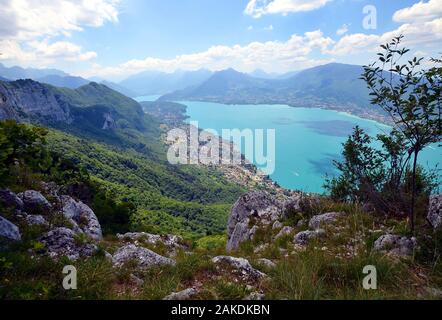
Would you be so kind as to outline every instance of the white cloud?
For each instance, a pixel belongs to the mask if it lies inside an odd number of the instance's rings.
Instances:
[[[118,13],[117,6],[120,0],[3,0],[0,9],[0,53],[0,60],[9,60],[15,63],[31,63],[36,62],[43,65],[57,60],[76,61],[85,61],[96,57],[97,53],[90,51],[84,52],[80,46],[68,41],[56,41],[51,43],[51,39],[55,37],[69,37],[73,31],[82,31],[84,27],[101,27],[106,21],[118,22]]]
[[[313,59],[308,56],[315,50],[325,51],[329,45],[334,43],[332,39],[325,37],[321,31],[317,30],[318,31],[308,32],[303,35],[293,35],[285,42],[278,41],[258,42],[253,42],[243,46],[238,45],[230,46],[212,46],[207,50],[202,52],[190,54],[180,55],[172,59],[162,59],[150,57],[140,60],[131,60],[114,67],[106,67],[96,64],[94,64],[92,69],[84,72],[84,76],[98,75],[104,77],[120,78],[147,70],[158,70],[167,72],[171,72],[178,69],[187,70],[195,70],[201,68],[207,68],[215,71],[225,69],[230,67],[245,72],[252,71],[258,68],[268,71],[277,72],[282,72],[310,67],[332,61],[329,59]]]
[[[31,41],[21,46],[16,40],[0,40],[0,60],[10,60],[24,64],[37,64],[41,66],[45,66],[62,60],[69,61],[85,61],[93,59],[97,56],[96,52],[90,51],[84,52],[81,47],[73,43],[65,41],[59,41],[51,43],[46,40],[42,41]]]
[[[339,40],[331,50],[327,50],[326,53],[341,56],[379,50],[378,46],[387,42],[400,35],[404,35],[403,45],[419,50],[423,46],[431,48],[440,49],[440,44],[442,41],[442,0],[430,0],[428,3],[420,2],[410,7],[399,10],[393,15],[393,19],[397,22],[406,22],[394,30],[386,32],[380,35],[372,34],[363,34],[361,33],[346,35]]]
[[[301,12],[310,11],[317,9],[324,6],[332,0],[250,0],[247,5],[244,11],[245,14],[250,15],[256,18],[269,14],[281,14],[285,15],[289,13]]]
[[[347,24],[343,24],[336,32],[337,35],[340,36],[341,36],[347,33],[349,29],[348,30],[348,26]]]
[[[395,22],[406,23],[427,22],[442,17],[442,0],[431,0],[427,2],[421,1],[417,3],[410,7],[405,8],[398,11],[394,13],[393,19]]]
[[[253,26],[251,25],[249,26],[248,26],[247,30],[250,31],[254,30],[253,29]]]
[[[118,12],[117,8],[118,0],[6,0],[0,11],[0,21],[5,20],[11,22],[10,30],[6,29],[0,29],[0,37],[7,36],[11,39],[26,40],[41,36],[53,36],[61,34],[68,34],[73,31],[81,31],[85,26],[94,27],[100,27],[107,21],[118,22]]]
[[[273,31],[274,29],[274,28],[272,24],[270,24],[270,25],[264,28],[264,30],[269,31]]]

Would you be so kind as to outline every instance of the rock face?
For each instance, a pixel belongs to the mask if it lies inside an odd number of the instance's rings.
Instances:
[[[253,191],[242,196],[235,204],[232,209],[228,222],[228,237],[227,250],[229,251],[237,249],[240,243],[250,239],[253,234],[250,233],[254,226],[250,225],[252,217],[264,225],[273,223],[281,217],[283,213],[283,204],[278,201],[268,193],[263,191]]]
[[[102,240],[102,232],[100,224],[95,214],[88,206],[83,203],[79,201],[75,201],[72,197],[68,196],[61,196],[61,202],[63,206],[62,211],[65,217],[72,220],[79,228],[83,232],[90,237],[95,240]]]
[[[19,241],[21,240],[21,236],[18,227],[12,223],[8,220],[0,216],[0,239],[3,238],[10,241]]]
[[[0,203],[6,207],[7,208],[14,208],[18,210],[22,210],[24,207],[23,201],[19,198],[16,194],[9,190],[0,190]]]
[[[427,218],[428,221],[433,228],[436,229],[442,226],[442,194],[438,194],[440,195],[434,195],[430,197],[428,213]]]
[[[212,262],[217,265],[220,265],[225,264],[241,272],[245,277],[249,278],[258,279],[266,277],[266,274],[263,273],[253,268],[247,259],[228,256],[217,256],[212,259]]]
[[[24,115],[31,117],[42,117],[54,121],[61,121],[70,122],[71,118],[70,111],[70,106],[65,102],[60,100],[60,96],[56,94],[54,90],[51,90],[46,86],[38,82],[30,80],[20,80],[8,83],[0,82],[0,119],[14,119],[19,121],[23,119]]]
[[[129,244],[118,249],[116,253],[113,255],[112,262],[115,267],[122,267],[126,263],[131,261],[137,264],[137,269],[144,270],[150,268],[154,266],[167,265],[175,265],[176,263],[174,260],[164,257],[148,249],[142,247],[138,247],[132,244]]]
[[[173,293],[165,297],[163,300],[173,300],[177,301],[182,300],[188,300],[195,296],[197,293],[198,295],[198,290],[194,288],[189,288],[179,292]]]
[[[43,235],[39,240],[46,246],[47,254],[53,258],[57,258],[65,256],[74,261],[79,259],[81,257],[89,257],[93,255],[97,250],[96,246],[90,243],[80,243],[76,240],[76,236],[75,232],[67,228],[61,227],[52,230]]]
[[[109,130],[116,129],[117,127],[117,125],[111,114],[107,113],[103,115],[104,117],[104,123],[102,129],[105,130]]]
[[[344,213],[336,212],[331,212],[323,214],[314,216],[310,219],[309,224],[309,228],[310,228],[315,230],[320,228],[325,225],[335,222],[338,218],[344,215]]]
[[[417,248],[417,243],[415,237],[411,238],[403,237],[396,235],[386,234],[388,235],[383,235],[374,242],[374,251],[380,251],[387,252],[394,255],[399,256],[407,256],[412,255],[415,248]]]
[[[26,191],[18,194],[18,197],[22,200],[24,205],[24,209],[29,212],[40,211],[45,211],[50,210],[52,206],[51,205],[47,200],[40,192],[33,190],[28,190]]]
[[[308,244],[311,240],[319,238],[325,235],[325,231],[322,229],[318,229],[313,231],[309,230],[300,232],[294,236],[294,243],[303,246]]]

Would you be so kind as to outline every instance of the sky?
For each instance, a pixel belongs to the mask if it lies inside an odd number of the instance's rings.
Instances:
[[[143,71],[154,70],[169,72],[205,68],[215,71],[230,68],[245,72],[261,69],[267,72],[281,73],[303,69],[331,62],[366,64],[375,59],[379,45],[400,34],[405,34],[405,45],[413,49],[417,55],[440,56],[442,49],[442,0],[221,0],[0,0],[0,63],[9,66],[16,65],[41,68],[49,67],[61,69],[71,74],[86,77],[99,77],[115,81]]]

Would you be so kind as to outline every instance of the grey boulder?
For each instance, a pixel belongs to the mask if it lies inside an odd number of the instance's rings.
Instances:
[[[41,215],[26,215],[24,219],[28,225],[32,225],[47,226],[49,225],[45,218]]]
[[[267,275],[253,268],[247,259],[228,256],[217,256],[212,258],[212,262],[216,265],[221,265],[225,264],[239,271],[243,275],[248,278],[258,279],[266,277]]]
[[[340,212],[330,212],[323,214],[314,216],[310,219],[309,224],[309,228],[316,230],[317,229],[321,228],[322,226],[330,224],[337,221],[337,219],[344,215],[344,213]]]
[[[120,267],[124,266],[127,262],[132,262],[136,263],[138,269],[145,270],[155,266],[168,265],[174,266],[176,263],[174,260],[164,257],[146,248],[140,247],[133,244],[129,244],[122,247],[117,250],[117,251],[113,256],[112,260],[114,267]]]
[[[64,227],[60,227],[47,232],[38,240],[44,244],[47,251],[47,255],[53,258],[59,258],[65,256],[74,261],[79,259],[81,257],[89,257],[93,255],[97,250],[97,246],[93,244],[89,243],[82,243],[76,239],[76,233],[70,229]]]
[[[9,241],[20,241],[21,239],[21,235],[18,227],[8,220],[0,216],[0,238],[4,238]]]
[[[379,251],[386,252],[398,256],[407,256],[412,255],[413,251],[417,248],[417,243],[414,237],[410,238],[403,236],[388,234],[383,235],[374,242],[374,250]]]
[[[252,231],[254,226],[250,226],[250,222],[252,218],[264,225],[272,223],[280,218],[283,213],[283,204],[275,198],[275,197],[264,191],[254,191],[246,194],[239,198],[233,207],[230,214],[227,227],[228,231],[228,237],[227,250],[229,251],[237,249],[241,243],[250,239],[254,234]]]
[[[40,192],[33,190],[28,190],[18,194],[18,196],[23,202],[25,211],[29,211],[31,212],[37,210],[39,211],[44,210],[42,211],[50,210],[52,206],[51,205],[48,201]]]
[[[62,207],[62,211],[65,217],[72,220],[75,224],[74,229],[78,228],[87,235],[94,240],[100,240],[103,238],[102,233],[101,226],[94,212],[86,205],[80,201],[75,201],[72,197],[68,196],[62,196],[61,199]]]
[[[316,230],[309,230],[300,232],[296,234],[293,241],[296,244],[304,246],[308,244],[311,240],[319,238],[325,235],[325,231],[322,229],[318,229]]]

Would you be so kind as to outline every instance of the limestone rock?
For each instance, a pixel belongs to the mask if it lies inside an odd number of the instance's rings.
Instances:
[[[188,300],[195,296],[197,293],[198,295],[198,290],[194,288],[190,288],[174,293],[172,293],[164,298],[163,300],[176,300],[174,301],[183,300]]]
[[[374,251],[381,251],[389,253],[398,256],[411,256],[415,248],[417,248],[417,242],[414,237],[410,238],[403,236],[388,234],[383,235],[374,242]]]
[[[20,241],[21,239],[21,235],[18,227],[8,220],[0,216],[0,239],[3,238],[9,241]]]
[[[126,263],[132,261],[137,264],[138,269],[143,270],[150,268],[154,266],[169,265],[175,265],[176,263],[174,260],[164,257],[146,248],[135,246],[137,245],[129,244],[118,249],[116,253],[113,255],[112,262],[115,267],[122,267]]]
[[[102,232],[100,224],[94,212],[86,205],[80,201],[75,201],[72,197],[68,196],[61,196],[62,207],[62,211],[65,217],[69,219],[72,219],[83,232],[90,237],[95,240],[102,240]]]
[[[97,246],[93,244],[89,243],[81,243],[77,241],[75,232],[69,229],[64,227],[60,227],[52,230],[43,235],[39,240],[41,242],[45,245],[48,255],[53,258],[57,258],[65,256],[74,261],[79,259],[81,257],[89,257],[93,255],[97,250]]]
[[[28,190],[26,191],[18,194],[18,196],[23,202],[25,211],[29,212],[40,211],[45,211],[50,210],[52,206],[51,205],[48,201],[40,192],[33,190]]]
[[[340,212],[330,212],[323,214],[314,216],[310,219],[309,224],[309,228],[313,229],[315,230],[320,228],[325,225],[330,224],[334,222],[340,217],[344,215],[344,213]]]
[[[427,219],[431,226],[435,229],[439,228],[442,224],[442,194],[437,194],[439,195],[434,195],[430,197]]]
[[[45,218],[41,215],[26,215],[25,220],[28,225],[34,225],[47,226],[49,225]]]
[[[253,191],[242,196],[235,204],[232,209],[228,222],[228,237],[227,250],[229,251],[237,249],[240,243],[250,239],[250,230],[254,227],[249,225],[252,218],[263,225],[273,223],[281,217],[283,212],[282,207],[282,203],[265,191]]]
[[[322,229],[318,229],[313,231],[309,230],[300,232],[294,236],[294,243],[300,245],[304,246],[308,244],[312,239],[316,239],[322,237],[325,233],[326,232]]]
[[[228,256],[217,256],[212,259],[213,264],[220,265],[225,264],[239,271],[245,276],[249,278],[257,279],[266,277],[266,275],[252,267],[248,260],[243,258],[239,258]]]

